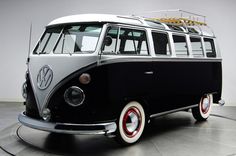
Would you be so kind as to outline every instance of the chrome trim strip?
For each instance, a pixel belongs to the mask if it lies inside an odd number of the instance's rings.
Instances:
[[[151,71],[147,71],[143,73],[147,75],[151,75],[155,72]]]
[[[174,62],[222,62],[222,59],[220,58],[197,58],[183,57],[184,58],[176,57],[162,57],[164,58],[158,57],[160,58],[156,57],[152,59],[154,60],[152,61],[160,61],[161,63],[161,61],[165,62],[163,61]]]
[[[159,113],[150,115],[150,118],[152,118],[164,115],[176,112],[183,110],[188,109],[195,107],[199,106],[197,105],[199,104],[197,104],[189,106],[176,109],[174,109],[172,110]]]
[[[121,56],[115,55],[104,55],[102,56],[107,56],[100,60],[99,66],[100,65],[109,64],[113,63],[128,62],[222,62],[222,59],[215,59],[207,58],[209,59],[193,58],[186,58],[168,57],[160,57],[142,56],[135,56],[119,55]]]
[[[42,121],[31,118],[23,114],[23,111],[18,117],[19,122],[23,124],[23,125],[34,129],[52,132],[70,134],[74,134],[87,135],[102,134],[106,135],[115,132],[117,128],[117,126],[115,122],[104,123],[96,124],[80,124],[62,123],[55,123]],[[72,130],[74,129],[67,130],[59,129],[55,128],[58,126],[66,126],[70,127],[72,126],[79,129],[81,126],[82,130]],[[83,129],[87,127],[90,127],[94,130],[85,130]],[[96,131],[96,127],[103,127],[103,129],[97,129]]]

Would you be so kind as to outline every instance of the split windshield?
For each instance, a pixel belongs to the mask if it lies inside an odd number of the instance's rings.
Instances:
[[[75,25],[72,25],[60,26],[49,28],[47,28],[45,32],[36,47],[33,53],[36,54],[50,54],[48,53],[63,54],[84,53],[90,53],[95,51],[100,34],[102,29],[102,25],[88,24],[83,24],[77,25],[79,24]]]

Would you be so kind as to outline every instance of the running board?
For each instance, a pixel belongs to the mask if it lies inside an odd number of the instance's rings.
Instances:
[[[193,105],[189,106],[176,109],[174,109],[172,110],[159,113],[150,115],[150,118],[152,118],[164,115],[176,112],[188,109],[193,108],[198,106],[198,104]]]

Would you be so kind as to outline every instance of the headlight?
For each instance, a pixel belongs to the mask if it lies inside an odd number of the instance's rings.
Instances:
[[[85,96],[83,90],[76,86],[73,86],[69,88],[65,91],[64,96],[65,102],[66,102],[70,105],[74,107],[78,106],[82,104],[83,104],[84,100],[85,100]]]
[[[22,89],[22,95],[25,100],[27,97],[27,86],[26,81],[24,84],[23,82]]]
[[[80,83],[85,84],[86,84],[90,83],[91,79],[90,74],[86,73],[83,73],[79,78]]]

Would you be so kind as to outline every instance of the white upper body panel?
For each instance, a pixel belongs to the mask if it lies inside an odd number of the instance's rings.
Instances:
[[[85,22],[108,22],[119,23],[123,23],[135,25],[143,25],[143,22],[139,19],[135,17],[129,16],[122,16],[106,14],[82,14],[78,15],[74,15],[62,17],[54,20],[48,24],[48,26],[60,24],[72,23]]]
[[[49,26],[64,24],[73,23],[79,23],[96,22],[102,22],[117,23],[133,25],[140,26],[152,27],[145,21],[145,18],[137,16],[129,16],[121,15],[103,14],[81,14],[77,15],[72,15],[59,18],[56,19],[50,22],[48,25]],[[205,27],[206,30],[200,28],[199,32],[201,35],[206,36],[214,37],[214,35],[212,31],[206,29],[209,29],[209,27]],[[164,29],[165,27],[166,29],[166,24],[162,24]],[[171,30],[169,29],[167,28],[167,30]],[[197,27],[198,28],[199,30],[199,27]]]

